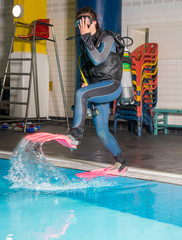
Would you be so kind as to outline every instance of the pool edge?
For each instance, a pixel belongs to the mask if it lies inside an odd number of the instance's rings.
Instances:
[[[182,185],[182,175],[178,174],[157,171],[140,168],[131,167],[127,167],[127,171],[121,174],[117,174],[120,176],[128,177],[133,178],[145,180],[149,181],[153,181],[166,183],[178,185]],[[110,166],[110,164],[103,163],[90,161],[82,160],[67,158],[61,159],[50,156],[46,156],[49,161],[55,166],[60,167],[75,169],[86,171],[89,171],[94,170],[98,168],[102,168]],[[9,160],[11,158],[12,152],[8,151],[0,151],[0,158],[8,159]]]

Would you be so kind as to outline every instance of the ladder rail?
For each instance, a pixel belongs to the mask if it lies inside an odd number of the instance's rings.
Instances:
[[[16,22],[17,24],[22,25],[29,28],[33,28],[34,26],[30,24],[24,23],[17,21]]]
[[[26,128],[28,119],[28,113],[29,109],[30,97],[32,82],[32,73],[33,63],[33,59],[31,56],[30,71],[29,80],[28,87],[29,91],[28,89],[27,99],[27,103],[25,112],[24,125],[24,132],[26,132]]]
[[[15,22],[14,28],[13,31],[12,38],[10,46],[10,49],[8,54],[8,58],[5,70],[5,73],[3,79],[1,91],[0,96],[0,101],[2,101],[4,90],[5,85],[7,76],[7,74],[9,67],[9,59],[10,59],[13,46],[15,31],[16,31],[16,27],[17,23]]]
[[[31,61],[30,70],[29,87],[28,87],[29,89],[27,97],[27,106],[25,114],[24,133],[25,131],[26,133],[26,129],[28,118],[29,107],[30,101],[30,96],[32,85],[32,78],[33,76],[34,90],[35,104],[36,114],[39,119],[40,119],[39,115],[37,115],[37,107],[39,107],[37,101],[37,96],[38,88],[35,87],[35,82],[38,81],[34,79],[37,78],[37,68],[35,68],[36,63],[37,64],[36,60],[36,56],[35,41],[35,35],[36,25],[36,21],[34,21],[33,35],[32,44]]]
[[[12,61],[31,61],[31,58],[10,58],[7,60]]]
[[[28,87],[4,87],[5,90],[12,90],[10,89],[15,90],[28,90]]]
[[[59,77],[61,88],[63,102],[65,114],[65,115],[66,116],[68,131],[70,127],[69,126],[69,121],[67,107],[66,99],[65,94],[63,82],[62,77],[60,63],[58,53],[58,51],[56,39],[54,28],[53,24],[51,27],[52,31],[53,41],[54,39],[54,45],[56,57],[57,64]]]
[[[35,100],[36,114],[38,121],[39,123],[40,121],[40,112],[39,97],[39,93],[38,78],[37,63],[36,46],[36,38],[35,34],[36,30],[36,25],[37,21],[34,21],[34,25],[33,40],[33,56],[32,54],[33,60],[33,70],[34,88]]]

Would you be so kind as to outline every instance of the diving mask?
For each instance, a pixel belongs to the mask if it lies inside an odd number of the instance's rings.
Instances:
[[[75,22],[75,26],[77,29],[81,19],[84,18],[84,21],[87,17],[88,18],[90,22],[90,26],[91,25],[93,21],[93,17],[92,19],[89,15],[83,15],[79,16]],[[89,25],[88,26],[89,28]]]

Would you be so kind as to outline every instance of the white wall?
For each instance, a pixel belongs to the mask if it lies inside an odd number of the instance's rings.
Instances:
[[[130,37],[134,40],[132,46],[131,45],[130,50],[131,52],[135,50],[136,48],[144,43],[145,43],[146,33],[146,29],[138,29],[132,28],[134,29],[131,29],[130,33]]]
[[[75,35],[75,27],[74,27],[76,8],[76,0],[47,0],[47,18],[50,18],[50,23],[54,25],[58,47],[58,51],[60,60],[62,75],[68,108],[68,113],[69,117],[73,117],[73,113],[71,109],[71,104],[72,106],[74,102],[75,82],[76,77],[75,68],[75,40],[67,41],[66,40],[67,37]],[[62,98],[59,78],[58,75],[55,54],[54,49],[54,45],[51,43],[47,43],[47,50],[49,58],[50,70],[50,79],[53,83],[53,91],[49,92],[50,94],[50,103],[49,110],[50,108],[49,116],[59,116],[63,117],[65,116]]]
[[[156,34],[158,28],[167,29],[169,37],[171,39],[170,35],[174,30],[174,28],[179,28],[182,24],[182,0],[123,0],[122,17],[122,36],[131,35],[131,29],[149,28],[149,40],[151,35],[151,40],[159,40],[159,63],[158,96],[158,102],[157,107],[160,108],[166,107],[171,108],[182,108],[182,72],[181,74],[182,66],[182,59],[181,54],[173,54],[172,48],[175,48],[175,52],[179,49],[180,52],[181,47],[172,44],[178,41],[178,39],[171,40],[171,44],[168,44],[169,49],[169,53],[166,52],[166,56],[161,52],[160,56],[160,48],[164,49],[163,43],[167,50],[166,43],[169,39],[166,39],[166,42],[162,43],[160,38],[153,34],[155,29]],[[169,116],[169,123],[182,124],[182,116]]]

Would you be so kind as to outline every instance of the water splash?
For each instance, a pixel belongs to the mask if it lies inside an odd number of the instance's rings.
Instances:
[[[30,140],[23,139],[18,145],[14,151],[11,160],[11,167],[8,174],[7,179],[12,182],[14,187],[22,187],[31,188],[33,185],[35,189],[39,189],[42,184],[58,184],[63,186],[70,183],[69,179],[57,168],[52,165],[46,158],[42,150],[42,143],[29,141]]]
[[[8,173],[8,176],[4,177],[12,183],[12,188],[24,188],[32,190],[51,191],[66,191],[90,188],[99,188],[111,186],[113,185],[113,181],[112,183],[106,179],[94,179],[90,181],[81,180],[76,177],[67,177],[61,169],[53,166],[46,158],[43,152],[42,147],[43,143],[37,142],[33,142],[23,138],[15,149],[11,158],[11,167]]]

